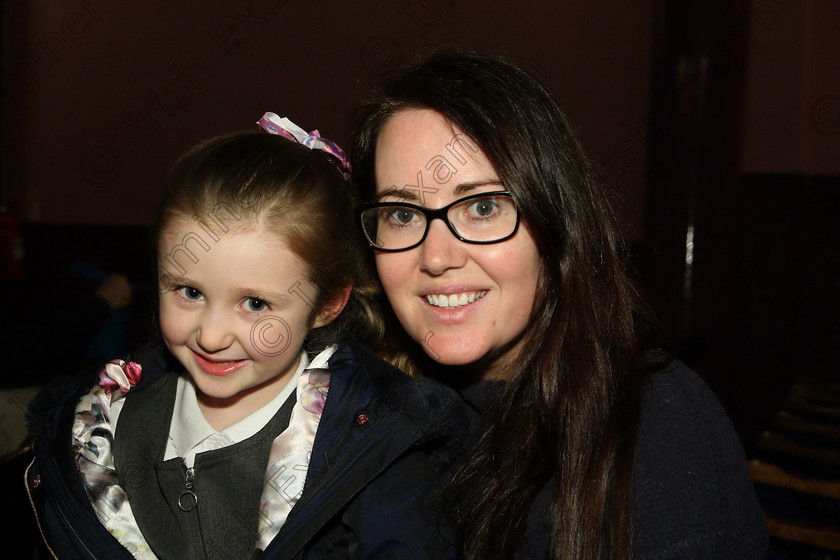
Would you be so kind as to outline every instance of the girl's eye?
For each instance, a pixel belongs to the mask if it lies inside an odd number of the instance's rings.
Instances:
[[[198,301],[203,299],[203,295],[200,290],[187,286],[180,286],[178,290],[179,295],[190,301]]]
[[[254,312],[258,312],[263,311],[268,308],[268,303],[258,298],[253,297],[249,297],[246,301],[246,308],[250,311]]]

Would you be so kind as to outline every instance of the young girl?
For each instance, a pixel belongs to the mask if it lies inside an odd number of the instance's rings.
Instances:
[[[40,394],[29,409],[36,456],[25,477],[45,545],[59,558],[446,558],[452,550],[437,521],[437,485],[459,448],[460,401],[438,385],[409,378],[374,355],[345,331],[375,343],[382,329],[357,243],[346,180],[346,158],[337,146],[270,113],[259,122],[266,131],[233,133],[203,142],[180,157],[166,184],[156,225],[161,341]]]

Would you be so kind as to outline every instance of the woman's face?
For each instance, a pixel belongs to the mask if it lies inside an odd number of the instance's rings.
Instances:
[[[525,222],[521,223],[515,236],[503,242],[486,245],[469,244],[458,240],[440,219],[430,222],[428,234],[422,244],[408,251],[376,254],[376,267],[391,305],[405,330],[421,344],[428,355],[441,364],[466,367],[482,378],[503,378],[510,360],[516,355],[530,317],[540,270],[538,249]],[[378,202],[401,201],[435,209],[472,194],[505,190],[491,164],[477,146],[436,112],[426,109],[402,110],[388,120],[379,135],[375,157],[375,174]]]

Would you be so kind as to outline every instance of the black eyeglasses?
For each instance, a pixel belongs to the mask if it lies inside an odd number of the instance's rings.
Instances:
[[[418,246],[425,240],[432,220],[441,219],[458,240],[474,244],[491,244],[504,241],[514,236],[519,226],[520,214],[508,191],[498,191],[467,196],[439,209],[431,209],[409,203],[387,202],[365,205],[356,210],[357,220],[369,243],[376,250],[386,252],[396,252],[408,250]]]

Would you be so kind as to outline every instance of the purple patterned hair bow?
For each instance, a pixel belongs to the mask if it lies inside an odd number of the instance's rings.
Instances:
[[[321,137],[318,130],[314,130],[308,134],[301,128],[285,117],[279,117],[276,113],[268,112],[256,123],[268,133],[279,135],[313,149],[320,150],[333,156],[338,162],[340,171],[347,180],[350,176],[350,167],[348,155],[338,145],[331,141]]]

